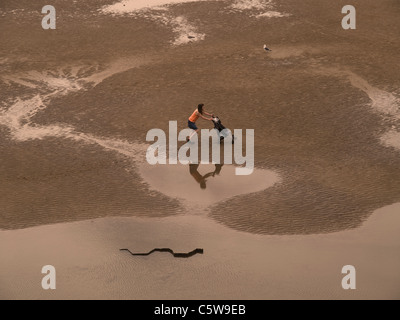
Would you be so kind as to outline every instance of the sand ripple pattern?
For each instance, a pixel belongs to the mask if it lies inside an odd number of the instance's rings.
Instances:
[[[157,216],[176,214],[180,212],[177,202],[147,188],[145,184],[138,189],[137,184],[143,183],[134,166],[144,159],[148,145],[137,142],[97,136],[92,134],[78,131],[72,126],[64,123],[58,123],[47,125],[39,125],[32,119],[51,105],[52,99],[72,93],[93,88],[109,77],[142,64],[138,59],[124,59],[111,64],[108,68],[98,67],[70,67],[51,72],[41,72],[33,71],[22,74],[6,75],[2,79],[6,85],[26,89],[26,93],[12,101],[3,102],[0,112],[0,132],[10,139],[3,140],[0,149],[5,148],[3,159],[5,165],[9,166],[8,174],[10,178],[4,177],[2,185],[4,197],[2,201],[2,214],[0,218],[0,229],[22,228],[39,224],[75,220],[75,214],[79,214],[80,218],[130,214]],[[17,163],[17,179],[12,177],[15,164],[7,159],[7,154],[13,154],[13,149],[18,149],[19,159]],[[107,151],[110,156],[98,156]],[[41,163],[38,168],[36,163],[39,158]],[[112,171],[107,167],[113,163]],[[89,160],[91,165],[85,167]]]
[[[334,133],[324,144],[320,142],[315,147],[304,144],[300,146],[290,145],[296,152],[281,148],[281,154],[264,162],[270,167],[285,167],[283,183],[260,193],[232,199],[214,207],[211,214],[216,220],[232,228],[250,233],[278,235],[283,234],[311,234],[336,232],[345,229],[358,228],[374,210],[400,200],[400,178],[397,171],[391,170],[400,164],[398,155],[400,136],[399,132],[400,106],[396,93],[383,90],[375,87],[358,75],[348,70],[329,68],[318,68],[310,72],[326,79],[330,78],[329,83],[336,84],[343,80],[349,91],[360,95],[368,103],[354,105],[351,110],[337,106],[333,114],[321,111],[322,106],[318,106],[319,110],[308,107],[311,114],[318,114],[317,119],[322,122],[325,116],[330,119],[323,127],[307,128],[313,138],[325,134],[331,127],[335,128]],[[274,125],[284,127],[286,119],[275,120]],[[372,130],[378,121],[381,125],[379,131]],[[306,148],[311,155],[303,154],[302,148]],[[292,134],[299,132],[297,127]],[[247,210],[237,210],[241,207]]]

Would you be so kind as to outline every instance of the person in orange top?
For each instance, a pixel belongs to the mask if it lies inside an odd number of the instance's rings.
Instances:
[[[198,128],[196,125],[196,122],[200,117],[205,120],[212,121],[212,118],[208,118],[205,116],[214,117],[214,115],[205,111],[204,108],[204,104],[199,104],[197,108],[197,110],[196,108],[190,117],[189,116],[188,122],[188,126],[189,128],[194,130],[194,131],[187,140],[189,142],[193,135],[197,133],[199,129]]]

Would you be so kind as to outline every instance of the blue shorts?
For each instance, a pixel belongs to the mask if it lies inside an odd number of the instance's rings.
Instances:
[[[198,129],[195,123],[190,121],[189,119],[188,122],[188,126],[189,128],[194,130],[198,130]]]

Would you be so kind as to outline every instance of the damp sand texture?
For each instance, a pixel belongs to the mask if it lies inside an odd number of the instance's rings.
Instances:
[[[400,197],[400,139],[399,20],[400,6],[393,1],[353,1],[357,11],[357,29],[344,31],[341,26],[343,2],[278,0],[184,1],[136,1],[86,0],[72,4],[61,1],[52,2],[57,11],[57,30],[42,30],[40,7],[27,1],[2,0],[0,6],[0,179],[0,297],[5,299],[100,298],[122,299],[173,298],[331,298],[346,299],[371,298],[400,299],[400,293],[397,220]],[[149,167],[145,160],[147,131],[156,127],[168,131],[168,121],[176,120],[180,129],[187,127],[187,118],[199,102],[215,112],[228,128],[255,129],[255,174],[242,183],[233,173],[234,166],[224,165],[218,174],[207,176],[205,190],[196,178],[217,171],[213,165],[199,165],[198,174],[181,165]],[[189,252],[195,248],[204,248],[204,254],[179,261],[161,251],[140,260],[120,252],[120,248],[128,248],[133,252],[148,252],[155,248],[170,248],[175,252]],[[58,290],[47,293],[38,288],[41,266],[54,263],[60,277]],[[360,275],[355,292],[341,289],[341,267],[354,264]],[[174,286],[179,275],[185,278],[184,285]],[[211,124],[201,121],[198,127],[211,129]],[[209,279],[208,286],[195,286],[204,279]],[[384,276],[378,264],[388,266]],[[267,52],[262,48],[265,43],[273,51]],[[78,290],[79,282],[88,284]],[[131,272],[114,272],[125,268]]]

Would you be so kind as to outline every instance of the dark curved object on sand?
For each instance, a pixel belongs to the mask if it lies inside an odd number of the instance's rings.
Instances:
[[[199,248],[187,253],[175,253],[172,249],[168,248],[156,248],[147,253],[134,253],[132,252],[128,249],[120,249],[120,251],[128,251],[131,255],[136,256],[147,256],[155,252],[166,252],[170,253],[176,258],[188,258],[196,254],[203,254],[204,250]]]

